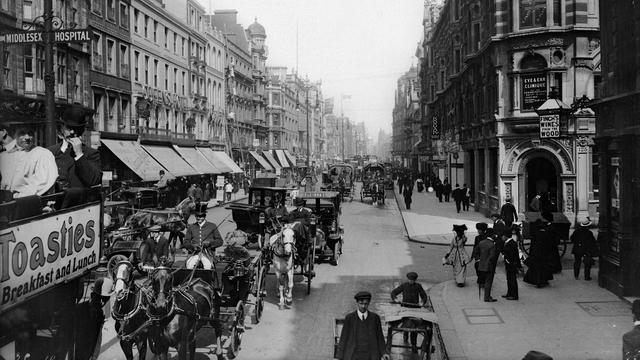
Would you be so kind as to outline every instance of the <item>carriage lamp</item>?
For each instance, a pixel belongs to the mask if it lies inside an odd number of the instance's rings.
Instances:
[[[336,221],[333,221],[331,224],[331,232],[335,232],[336,230]]]
[[[260,213],[259,216],[259,222],[260,224],[264,224],[265,222],[265,217],[264,213]]]
[[[235,279],[236,278],[242,277],[246,274],[246,270],[242,261],[243,260],[237,260],[234,267],[233,271]]]

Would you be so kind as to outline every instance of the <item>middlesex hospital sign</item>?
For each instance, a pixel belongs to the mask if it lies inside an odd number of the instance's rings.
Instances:
[[[100,253],[100,203],[78,210],[58,214],[5,229],[0,231],[0,312],[57,284],[80,276],[98,264]]]

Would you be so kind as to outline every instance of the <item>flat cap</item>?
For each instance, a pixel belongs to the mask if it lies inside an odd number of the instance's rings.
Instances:
[[[640,318],[640,300],[638,299],[636,299],[632,304],[632,311],[633,315],[639,318]]]
[[[476,224],[476,229],[479,230],[486,231],[488,228],[488,224],[483,222],[481,222]]]
[[[413,281],[417,280],[418,276],[419,275],[415,272],[408,272],[410,273],[406,273],[408,274],[406,275],[409,280],[415,280]]]
[[[355,300],[371,300],[372,296],[371,293],[370,293],[366,291],[359,291],[354,297]]]

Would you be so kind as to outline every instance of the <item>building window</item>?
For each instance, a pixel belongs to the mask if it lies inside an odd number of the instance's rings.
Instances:
[[[115,0],[107,0],[107,19],[115,22],[116,2]]]
[[[74,99],[77,101],[81,101],[82,97],[81,98],[82,92],[82,81],[81,74],[80,70],[81,70],[80,66],[81,66],[79,58],[74,57],[72,62],[73,66],[74,74]]]
[[[181,54],[184,58],[185,54],[185,51],[186,43],[184,38],[182,38]]]
[[[120,71],[121,77],[128,79],[130,76],[129,58],[128,51],[129,50],[128,46],[120,44],[120,61],[121,67]]]
[[[145,66],[144,73],[145,71],[144,81],[145,85],[149,85],[149,63],[150,59],[148,55],[147,57],[145,54],[145,61],[144,68]]]
[[[472,40],[472,51],[478,51],[480,47],[481,39],[481,34],[480,23],[474,23],[473,25]]]
[[[178,36],[178,35],[174,33],[173,42],[173,52],[176,53],[177,53]]]
[[[182,72],[182,80],[181,78],[182,93],[183,97],[185,94],[185,88],[186,78],[186,74],[183,70]]]
[[[125,3],[120,3],[120,24],[123,28],[128,29],[129,27],[129,9],[127,4]]]
[[[592,170],[591,187],[593,191],[593,200],[599,200],[599,150],[597,145],[591,148],[592,166]]]
[[[158,60],[154,60],[154,87],[158,88],[158,78],[159,66],[159,62]]]
[[[144,25],[143,23],[144,29],[144,37],[147,38],[148,38],[149,34],[148,33],[148,27],[149,17],[146,15],[144,15]]]
[[[169,89],[169,65],[165,64],[164,81],[164,89],[167,90]]]
[[[138,33],[139,27],[139,11],[136,9],[134,9],[134,32],[137,33]]]
[[[134,73],[134,77],[135,81],[139,81],[139,66],[140,54],[138,51],[134,51],[134,67],[135,65]]]
[[[97,70],[103,70],[102,64],[103,60],[102,55],[102,36],[98,33],[94,33],[94,36],[92,50],[92,55],[91,59],[93,68]]]
[[[45,71],[44,52],[44,47],[36,44],[36,62],[37,70],[36,68],[38,82],[37,80],[36,85],[37,91],[44,91],[44,75]]]
[[[11,79],[11,66],[10,62],[11,60],[10,53],[5,46],[5,50],[3,52],[3,58],[2,56],[4,72],[3,70],[4,87],[5,86],[10,87],[12,82]]]
[[[116,53],[115,42],[112,40],[107,39],[107,67],[106,69],[108,74],[116,74]]]
[[[154,20],[153,23],[153,39],[154,43],[157,43],[157,35],[159,23]]]
[[[520,27],[521,29],[538,27],[542,27],[546,26],[547,7],[547,0],[520,0],[520,5],[519,9],[520,13]]]
[[[121,103],[121,116],[118,117],[118,125],[119,127],[124,128],[128,122],[129,120],[129,104],[128,100],[122,98]]]
[[[30,46],[24,48],[24,64],[25,90],[30,92],[34,91],[34,67],[33,48]]]
[[[169,35],[168,28],[165,27],[164,30],[164,47],[167,48],[168,48],[168,41]]]
[[[459,73],[461,69],[460,70],[461,58],[461,53],[460,49],[455,49],[454,54],[454,67],[455,73]]]
[[[178,76],[178,72],[177,68],[174,68],[173,83],[173,92],[176,93],[177,93],[177,86]]]
[[[66,66],[67,68],[66,59],[66,54],[61,52],[57,52],[56,55],[56,63],[57,67],[56,72],[56,83],[59,85],[63,85],[65,84],[66,74]]]
[[[91,3],[91,11],[96,14],[101,15],[102,15],[104,6],[104,0],[92,0]]]

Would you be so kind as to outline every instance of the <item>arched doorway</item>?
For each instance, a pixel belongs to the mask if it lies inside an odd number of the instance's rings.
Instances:
[[[537,156],[530,159],[526,164],[525,170],[526,176],[526,201],[527,211],[534,211],[531,207],[532,201],[537,194],[541,195],[539,206],[541,211],[560,211],[561,203],[559,188],[560,183],[558,170],[554,163],[545,156]]]

